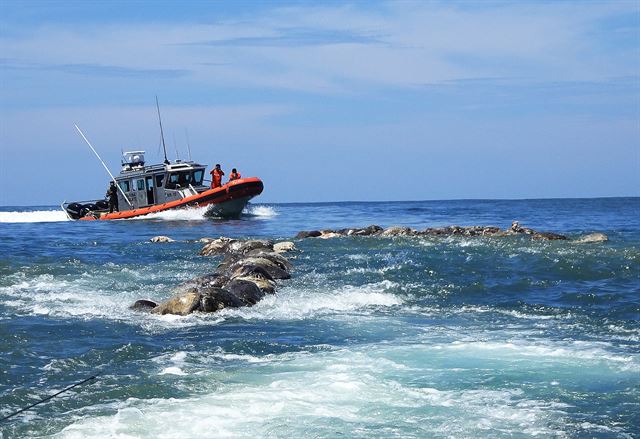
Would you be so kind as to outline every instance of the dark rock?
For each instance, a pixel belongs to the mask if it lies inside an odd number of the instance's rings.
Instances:
[[[130,306],[130,309],[137,311],[150,311],[154,308],[158,306],[158,303],[154,301],[146,299],[139,299],[141,300],[137,300],[134,304]]]
[[[237,241],[230,243],[227,247],[226,251],[237,254],[245,254],[251,251],[259,249],[270,252],[273,251],[273,241],[267,240],[247,240],[245,241]]]
[[[175,288],[178,291],[190,288],[209,287],[223,287],[229,281],[229,277],[219,273],[209,273],[211,274],[206,274],[187,281],[179,285]]]
[[[445,235],[449,234],[448,228],[445,228],[442,227],[438,228],[427,228],[419,234],[433,236],[438,236]]]
[[[377,225],[370,225],[370,226],[360,229],[355,230],[352,234],[354,235],[361,236],[369,236],[379,234],[384,230],[383,228]]]
[[[288,279],[291,277],[287,270],[282,268],[278,263],[266,258],[258,256],[259,257],[251,257],[242,259],[230,266],[227,272],[230,273],[232,278],[236,272],[244,267],[260,267],[269,274],[272,279]],[[241,275],[246,273],[243,271]]]
[[[260,290],[266,294],[274,294],[275,292],[276,285],[275,281],[267,279],[261,276],[257,275],[249,275],[245,276],[239,276],[234,278],[233,280],[243,280],[248,281],[255,284]]]
[[[322,235],[323,234],[319,231],[316,230],[312,231],[302,231],[298,233],[295,237],[297,239],[303,239],[313,237],[318,237]]]
[[[245,305],[244,302],[229,291],[221,288],[204,288],[200,290],[199,310],[205,312],[214,312],[226,308],[237,308]]]
[[[242,300],[245,305],[253,305],[265,296],[265,293],[252,281],[241,279],[234,279],[227,284],[225,288],[236,297]]]
[[[558,234],[549,232],[535,232],[531,234],[532,239],[545,240],[567,240],[567,237],[563,235]]]
[[[255,253],[252,252],[247,255],[263,258],[266,258],[274,263],[282,269],[286,271],[290,271],[293,269],[293,265],[286,258],[281,255],[277,253],[263,253],[265,252]]]
[[[261,266],[257,265],[239,265],[230,275],[231,279],[239,277],[256,277],[263,278],[272,281],[275,279]]]
[[[234,265],[244,257],[243,255],[235,254],[231,253],[227,253],[217,267],[215,273],[219,275],[228,275],[230,267]]]

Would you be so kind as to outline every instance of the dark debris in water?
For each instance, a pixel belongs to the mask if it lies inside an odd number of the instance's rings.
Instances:
[[[493,237],[522,236],[529,236],[533,239],[542,240],[568,240],[567,236],[553,232],[539,231],[529,228],[520,226],[519,221],[514,221],[509,229],[504,229],[494,226],[458,226],[454,225],[446,227],[429,228],[418,230],[409,227],[393,226],[385,229],[377,225],[372,225],[362,228],[327,229],[323,230],[300,231],[296,236],[297,239],[314,238],[320,238],[324,239],[347,236],[376,236],[387,237],[404,236],[408,237],[421,236],[443,237],[456,236],[472,237],[477,236]],[[574,241],[578,243],[590,243],[608,241],[607,236],[601,233],[594,233],[582,237]]]

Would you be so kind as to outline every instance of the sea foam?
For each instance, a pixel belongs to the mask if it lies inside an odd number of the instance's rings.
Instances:
[[[70,221],[67,214],[61,210],[40,210],[38,211],[20,211],[0,212],[0,223],[29,223],[52,222]]]

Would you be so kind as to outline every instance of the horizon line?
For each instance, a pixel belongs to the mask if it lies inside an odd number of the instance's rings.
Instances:
[[[623,195],[621,196],[604,196],[582,197],[558,197],[514,198],[462,198],[440,199],[404,200],[347,200],[325,201],[303,201],[281,202],[270,202],[248,203],[252,204],[294,205],[307,204],[327,204],[350,203],[369,203],[373,204],[386,203],[406,203],[429,202],[467,201],[534,201],[557,200],[588,200],[607,199],[640,198],[640,195]],[[0,205],[0,208],[21,207],[59,207],[59,204],[33,204],[29,205]]]

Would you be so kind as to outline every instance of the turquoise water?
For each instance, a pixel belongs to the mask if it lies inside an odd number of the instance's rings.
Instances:
[[[50,207],[0,208],[0,415],[5,415],[98,372],[99,378],[0,424],[0,437],[142,437],[155,438],[284,437],[441,438],[510,437],[636,437],[640,435],[640,204],[638,198],[574,200],[468,201],[254,205],[242,220],[226,221],[204,219],[200,211],[166,213],[142,220],[86,223],[64,221],[64,215]],[[282,282],[278,294],[250,308],[183,317],[140,314],[127,309],[137,298],[165,299],[175,284],[213,270],[219,259],[198,256],[199,238],[220,236],[290,238],[301,230],[373,225],[427,227],[453,224],[510,226],[512,219],[532,228],[576,236],[595,231],[607,233],[611,241],[599,244],[533,241],[523,237],[495,238],[353,238],[297,240],[293,278]],[[177,239],[175,243],[153,244],[147,241],[158,234]]]

